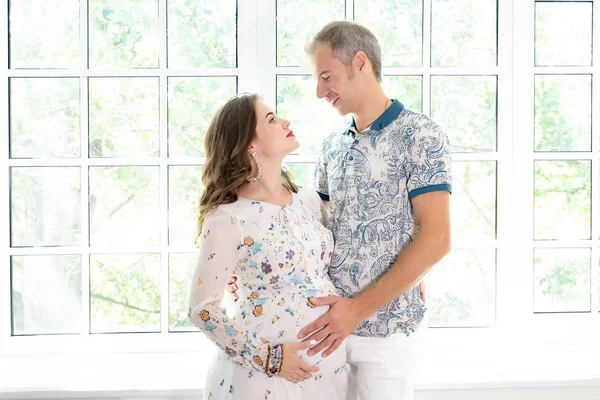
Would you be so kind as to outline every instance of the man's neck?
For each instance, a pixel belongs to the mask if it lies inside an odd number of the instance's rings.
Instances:
[[[357,111],[353,113],[357,131],[360,132],[366,129],[382,115],[391,104],[391,103],[381,89],[364,98],[361,105]]]

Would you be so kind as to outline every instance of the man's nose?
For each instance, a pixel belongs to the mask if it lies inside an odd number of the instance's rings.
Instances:
[[[320,80],[317,84],[316,93],[317,97],[320,99],[326,97],[327,94],[329,90]]]

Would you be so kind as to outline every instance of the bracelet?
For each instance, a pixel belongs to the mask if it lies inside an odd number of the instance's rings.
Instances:
[[[279,344],[269,348],[268,361],[266,368],[266,372],[269,377],[278,375],[281,371],[283,364],[283,344]]]

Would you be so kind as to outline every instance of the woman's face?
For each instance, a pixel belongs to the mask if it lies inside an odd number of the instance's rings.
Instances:
[[[299,144],[292,130],[289,127],[291,122],[277,116],[273,110],[261,101],[258,100],[255,107],[256,119],[257,119],[256,136],[252,144],[252,152],[256,151],[259,155],[268,158],[282,158],[298,148]]]

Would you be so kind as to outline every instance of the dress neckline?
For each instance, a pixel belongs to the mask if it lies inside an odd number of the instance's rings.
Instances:
[[[251,199],[241,196],[238,195],[238,199],[244,200],[252,203],[268,205],[273,207],[282,208],[291,207],[295,205],[296,203],[296,198],[297,193],[291,192],[290,190],[290,192],[292,196],[292,200],[291,204],[280,205],[263,201]]]

